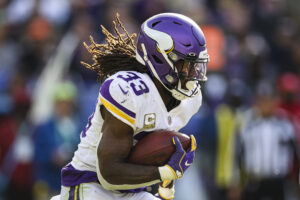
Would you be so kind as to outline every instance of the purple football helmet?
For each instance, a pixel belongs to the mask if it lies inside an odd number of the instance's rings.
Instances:
[[[172,93],[173,97],[179,100],[195,96],[199,93],[200,87],[200,81],[207,81],[206,73],[207,65],[209,58],[206,47],[206,43],[204,35],[199,26],[191,19],[181,14],[169,13],[163,13],[151,17],[142,24],[137,43],[136,58],[140,63],[147,66],[153,77],[157,78],[162,83],[164,87]],[[183,82],[180,80],[186,80]]]

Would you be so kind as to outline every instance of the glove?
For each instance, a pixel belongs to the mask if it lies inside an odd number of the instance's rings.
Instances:
[[[165,166],[161,167],[159,167],[159,171],[161,176],[162,181],[169,180],[180,179],[183,175],[184,173],[189,167],[193,162],[195,154],[196,146],[196,141],[193,135],[191,135],[191,146],[189,151],[185,152],[178,138],[176,137],[173,138],[173,144],[175,145],[176,149],[174,153],[171,157],[169,161]]]
[[[159,186],[158,192],[155,196],[160,199],[163,200],[169,200],[174,199],[175,190],[174,181],[172,181],[166,180],[168,181],[163,181]]]

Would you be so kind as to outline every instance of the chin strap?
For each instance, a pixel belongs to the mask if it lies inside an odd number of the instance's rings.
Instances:
[[[195,83],[195,85],[193,89],[191,90],[190,94],[185,93],[181,87],[181,83],[182,82],[178,81],[178,88],[176,89],[171,90],[172,96],[178,100],[180,100],[180,101],[190,97],[193,97],[199,94],[200,88],[201,88],[200,84]],[[191,87],[191,83],[189,82],[195,82],[193,81],[188,81],[187,84],[188,84],[187,87],[189,90]]]
[[[172,96],[176,99],[180,101],[181,101],[187,98],[187,96],[176,90],[174,88],[171,92]]]

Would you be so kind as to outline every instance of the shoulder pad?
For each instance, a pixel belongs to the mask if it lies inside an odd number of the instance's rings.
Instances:
[[[122,71],[115,74],[106,80],[102,85],[100,91],[100,100],[103,105],[115,116],[119,119],[131,126],[134,127],[135,122],[136,118],[138,98],[142,95],[149,92],[149,88],[146,84],[144,80],[144,75],[140,73],[131,71]]]
[[[100,91],[100,95],[99,97],[101,102],[106,108],[109,111],[116,117],[119,119],[132,127],[134,127],[136,115],[135,108],[135,103],[133,98],[132,97],[131,92],[129,88],[129,84],[125,81],[121,79],[114,75],[105,81],[101,86]]]

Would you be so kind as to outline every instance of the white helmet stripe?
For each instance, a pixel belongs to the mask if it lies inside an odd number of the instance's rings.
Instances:
[[[161,51],[161,53],[165,59],[172,68],[174,70],[175,70],[176,73],[177,71],[177,70],[174,66],[173,64],[169,59],[165,52],[166,51]]]
[[[141,64],[146,65],[145,61],[143,59],[139,54],[137,50],[136,51],[136,60],[141,63]]]
[[[159,80],[164,87],[169,90],[162,82],[154,67],[148,57],[146,49],[144,43],[141,43],[141,45],[144,55],[144,59],[147,63],[151,69],[151,70],[153,74],[156,78],[158,80]]]

